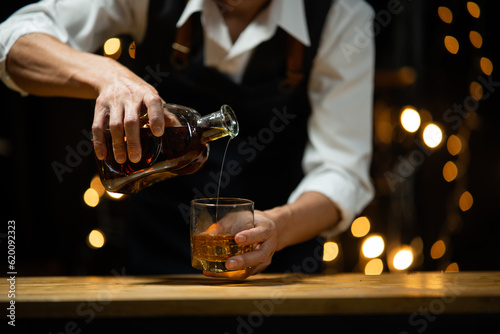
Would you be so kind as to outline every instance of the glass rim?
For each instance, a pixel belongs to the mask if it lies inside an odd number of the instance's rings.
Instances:
[[[254,205],[253,201],[248,199],[236,197],[211,197],[207,198],[199,198],[191,200],[191,205],[214,206],[237,206]]]

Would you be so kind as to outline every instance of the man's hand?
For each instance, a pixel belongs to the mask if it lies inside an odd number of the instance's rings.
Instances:
[[[126,76],[115,77],[112,83],[103,87],[96,101],[94,119],[92,127],[94,147],[98,159],[104,159],[108,153],[106,147],[104,133],[108,126],[111,134],[115,160],[119,163],[124,163],[127,158],[134,163],[140,161],[142,153],[139,132],[139,117],[147,110],[151,131],[156,136],[160,136],[164,133],[165,120],[163,108],[163,102],[156,89],[131,73]],[[126,135],[126,143],[123,136]]]
[[[226,267],[230,270],[236,270],[233,272],[215,273],[204,271],[204,275],[214,277],[222,277],[238,279],[243,279],[260,272],[266,268],[271,262],[272,257],[277,249],[277,236],[275,223],[263,211],[255,211],[254,222],[254,227],[240,232],[235,235],[235,241],[240,245],[254,245],[253,251],[240,255],[233,256],[226,261]]]

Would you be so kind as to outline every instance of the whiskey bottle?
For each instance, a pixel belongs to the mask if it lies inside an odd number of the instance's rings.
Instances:
[[[208,158],[209,150],[209,142],[227,136],[236,137],[239,131],[239,126],[233,110],[225,104],[216,112],[203,116],[191,108],[173,104],[163,104],[164,111],[167,125],[162,136],[158,137],[154,136],[151,131],[147,114],[140,117],[140,137],[142,152],[142,158],[137,164],[128,160],[122,164],[116,162],[113,154],[111,133],[108,129],[105,133],[105,138],[107,150],[107,156],[102,161],[96,158],[101,182],[107,191],[122,193],[135,193],[157,182],[180,175],[192,174],[199,170]]]

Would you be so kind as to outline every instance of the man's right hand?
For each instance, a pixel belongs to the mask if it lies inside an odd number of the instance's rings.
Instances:
[[[105,144],[104,133],[109,127],[112,136],[114,156],[117,162],[124,163],[127,158],[133,162],[138,162],[142,156],[139,133],[139,117],[147,111],[153,135],[158,136],[163,134],[165,124],[177,124],[174,116],[163,110],[163,102],[156,89],[122,65],[113,59],[76,50],[49,35],[41,33],[32,33],[21,37],[14,43],[7,57],[6,70],[17,85],[30,94],[42,96],[56,96],[91,99],[96,99],[94,119],[92,127],[95,153],[99,159],[104,159],[108,152]]]
[[[139,117],[147,111],[151,131],[156,136],[160,136],[164,133],[165,120],[163,108],[164,102],[159,95],[156,89],[132,73],[118,73],[112,78],[111,83],[103,85],[96,101],[94,119],[92,127],[94,149],[98,159],[104,159],[108,153],[106,146],[104,133],[108,127],[111,133],[114,158],[119,163],[124,163],[127,158],[132,162],[138,162],[141,158],[141,146],[139,134]],[[126,143],[123,137],[126,136]]]

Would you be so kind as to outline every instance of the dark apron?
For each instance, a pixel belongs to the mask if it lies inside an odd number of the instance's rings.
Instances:
[[[203,66],[203,34],[198,12],[193,17],[193,46],[189,56],[187,67],[181,69],[171,61],[171,47],[176,31],[175,25],[183,10],[184,1],[150,1],[148,30],[145,41],[137,47],[134,70],[156,87],[165,101],[192,107],[203,115],[218,110],[222,104],[229,104],[234,110],[240,124],[240,133],[228,146],[219,194],[224,197],[241,197],[253,200],[257,210],[266,210],[286,203],[289,196],[304,176],[300,166],[307,137],[306,125],[310,110],[307,94],[308,77],[319,42],[325,18],[332,1],[307,1],[305,5],[312,46],[304,49],[304,79],[296,87],[283,87],[282,83],[286,75],[286,32],[279,28],[273,38],[257,47],[246,70],[241,84],[236,84],[214,69]],[[161,274],[199,272],[190,266],[189,211],[190,200],[197,197],[215,197],[223,155],[228,139],[220,139],[210,143],[210,155],[204,167],[195,174],[173,178],[157,184],[131,196],[127,220],[128,272],[136,274]],[[267,272],[318,271],[322,268],[317,254],[322,254],[322,239],[315,238],[301,244],[289,247],[275,254]],[[313,257],[319,264],[315,267],[309,264]]]

